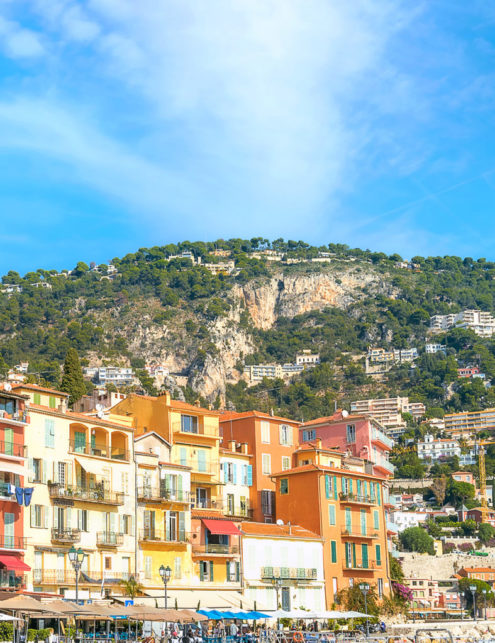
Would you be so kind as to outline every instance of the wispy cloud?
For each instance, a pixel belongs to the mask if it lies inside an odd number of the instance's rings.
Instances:
[[[7,20],[0,15],[0,45],[7,56],[16,59],[31,58],[40,56],[45,52],[38,34],[30,29],[24,28],[16,22],[12,20]]]

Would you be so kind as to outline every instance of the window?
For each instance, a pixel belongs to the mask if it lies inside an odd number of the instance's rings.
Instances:
[[[329,506],[329,524],[332,525],[336,525],[336,510],[335,505],[331,504]]]
[[[181,573],[182,571],[181,558],[179,557],[175,557],[174,560],[174,579],[181,579],[182,575]]]
[[[235,464],[230,462],[226,462],[223,464],[224,472],[224,482],[228,483],[232,483],[235,484]]]
[[[332,586],[334,597],[337,592],[338,594],[338,579],[335,577],[333,577],[332,580]]]
[[[288,456],[282,456],[282,471],[286,471],[290,469],[290,457]]]
[[[132,535],[132,515],[128,515],[127,514],[123,515],[123,528],[122,533],[128,535]]]
[[[376,561],[377,565],[381,565],[381,547],[380,545],[376,545],[375,547],[376,557]]]
[[[206,581],[206,582],[210,581],[210,582],[214,580],[214,573],[213,571],[214,565],[213,561],[200,561],[199,565],[200,567],[200,581]]]
[[[194,416],[181,415],[181,431],[188,433],[198,433],[198,418]]]
[[[45,447],[51,448],[55,448],[55,423],[53,419],[45,419]]]
[[[228,582],[239,582],[240,578],[240,563],[236,561],[227,561],[226,565],[227,567],[226,574],[226,578]]]
[[[145,578],[147,579],[151,579],[152,577],[152,557],[150,556],[145,556],[144,562],[145,564]]]
[[[331,561],[332,563],[336,563],[337,561],[337,542],[335,541],[331,541]]]
[[[111,570],[112,568],[112,561],[111,557],[105,557],[104,560],[104,566],[105,570]]]
[[[78,529],[82,531],[87,532],[88,530],[88,511],[86,510],[78,510]]]
[[[269,422],[265,421],[261,421],[260,426],[261,424],[261,442],[264,443],[270,443],[270,426]]]
[[[86,449],[86,436],[85,432],[79,432],[75,431],[74,434],[74,441],[73,448],[75,452],[81,453],[85,453]]]
[[[280,479],[280,494],[283,495],[287,495],[289,492],[289,482],[287,478],[284,478]]]
[[[166,541],[177,541],[177,533],[178,519],[177,512],[172,511],[168,512],[167,510],[166,515],[166,525],[165,523],[166,531]]]
[[[261,498],[262,512],[265,516],[274,514],[275,506],[275,492],[266,490],[261,490]]]
[[[65,485],[66,481],[66,463],[62,462],[58,462],[57,464],[57,468],[58,482],[63,485]]]
[[[227,513],[230,515],[234,515],[235,507],[235,498],[234,494],[227,494]]]
[[[356,440],[356,434],[355,425],[351,424],[349,424],[348,426],[347,424],[346,435],[347,443],[354,443]]]
[[[42,479],[42,460],[37,458],[35,458],[32,462],[33,478],[33,482],[41,483]]]
[[[315,439],[316,437],[316,430],[312,429],[314,430],[304,430],[303,433],[303,441],[310,441]]]
[[[30,526],[34,528],[44,528],[44,510],[45,508],[41,505],[31,505]]]
[[[262,454],[262,471],[263,475],[270,475],[271,473],[271,455],[269,454]]]
[[[379,598],[382,598],[383,596],[383,580],[384,579],[380,578],[378,580],[378,590]]]
[[[376,510],[375,509],[373,513],[374,525],[374,529],[378,530],[379,528],[379,512]]]
[[[280,444],[283,445],[288,446],[292,445],[292,427],[285,425],[279,425],[279,436]]]

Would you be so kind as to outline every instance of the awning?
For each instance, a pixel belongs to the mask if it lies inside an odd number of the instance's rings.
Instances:
[[[87,472],[99,477],[107,477],[102,469],[102,463],[98,461],[89,459],[83,459],[76,457],[75,459],[80,466]]]
[[[232,521],[224,520],[207,519],[203,519],[202,521],[205,527],[209,530],[211,534],[218,535],[241,535],[239,530]]]
[[[29,566],[20,559],[20,557],[13,555],[0,555],[0,563],[5,565],[6,569],[10,570],[21,571],[30,571],[31,567]]]
[[[0,464],[0,471],[10,473],[21,476],[27,476],[27,470],[24,466],[17,464],[13,462],[2,461]]]
[[[197,610],[198,602],[200,605],[200,609],[207,609],[230,610],[234,608],[246,610],[252,610],[254,607],[254,601],[236,590],[228,591],[193,589],[176,590],[167,588],[168,603],[171,607],[177,605],[178,609],[190,609]],[[164,594],[163,589],[145,589],[146,596],[138,597],[134,599],[135,604],[151,606],[163,606],[164,600]],[[266,609],[258,600],[257,605],[258,609]]]

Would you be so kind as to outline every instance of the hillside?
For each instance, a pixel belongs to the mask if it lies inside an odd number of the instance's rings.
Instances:
[[[495,379],[495,340],[478,338],[472,331],[455,329],[434,338],[446,344],[446,354],[424,355],[431,315],[473,308],[495,311],[495,263],[455,257],[414,258],[409,266],[397,255],[389,256],[332,244],[316,248],[299,241],[234,240],[211,243],[184,243],[146,249],[112,260],[111,265],[89,266],[81,262],[72,270],[61,272],[40,270],[21,276],[12,271],[2,278],[4,292],[0,294],[0,370],[5,371],[21,361],[29,361],[31,375],[55,386],[60,380],[60,367],[69,346],[74,346],[85,364],[95,366],[110,364],[130,365],[138,369],[149,363],[167,364],[171,372],[187,377],[187,386],[172,386],[174,395],[219,404],[233,405],[240,410],[257,407],[308,419],[333,410],[335,403],[344,404],[360,397],[402,393],[425,403],[433,415],[443,409],[473,408],[495,404],[495,394],[479,380],[457,380],[456,366],[478,364],[488,381]],[[305,349],[321,353],[321,364],[289,380],[266,380],[248,389],[243,372],[244,364],[293,362],[297,353]],[[413,369],[409,363],[396,366],[378,380],[364,374],[364,357],[369,345],[391,349],[417,348],[420,354]],[[153,392],[149,380],[142,378],[143,387]]]

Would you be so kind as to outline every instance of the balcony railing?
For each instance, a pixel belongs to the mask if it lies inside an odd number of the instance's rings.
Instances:
[[[113,532],[109,531],[103,532],[97,532],[97,545],[102,546],[110,546],[114,547],[123,545],[124,537],[122,533]]]
[[[184,532],[178,532],[175,534],[168,534],[164,531],[153,529],[145,529],[139,531],[139,540],[146,542],[173,543],[180,544],[184,544],[189,542],[189,536]]]
[[[201,461],[196,457],[192,458],[188,456],[187,458],[179,459],[178,464],[192,468],[191,469],[191,474],[200,474],[219,477],[220,473],[219,461]]]
[[[14,499],[14,497],[10,490],[11,490],[11,483],[1,482],[0,483],[0,495],[4,498]]]
[[[342,527],[342,537],[348,537],[366,539],[379,539],[380,535],[378,531],[374,531],[366,530],[363,535],[362,530],[350,528]]]
[[[373,442],[374,441],[379,442],[384,445],[392,449],[394,444],[392,440],[381,431],[373,427],[371,437]]]
[[[9,421],[9,420],[22,423],[27,423],[27,411],[17,411],[13,413],[7,413],[3,410],[0,410],[0,421],[4,420]]]
[[[239,553],[239,546],[237,545],[217,544],[210,543],[206,544],[193,544],[192,548],[193,554],[227,555],[234,555]]]
[[[75,573],[73,569],[53,570],[55,569],[33,569],[33,580],[34,584],[51,585],[75,585]],[[92,571],[84,570],[79,575],[79,585],[91,584],[89,580],[101,583],[105,579],[129,580],[130,576],[136,576],[130,572],[113,571],[109,570],[103,571]]]
[[[87,444],[89,443],[82,444],[73,440],[69,440],[69,451],[78,454],[89,455],[118,460],[129,461],[130,454],[128,450],[120,448],[109,446],[105,444]]]
[[[200,500],[193,495],[191,501],[191,507],[194,509],[209,509],[224,510],[224,504],[222,498],[214,499],[208,498]]]
[[[0,549],[19,550],[26,549],[26,538],[17,536],[0,535]]]
[[[339,496],[341,501],[345,503],[359,504],[370,505],[376,504],[376,500],[374,497],[367,495],[360,495],[348,493],[340,493]]]
[[[233,506],[226,503],[224,505],[224,512],[226,516],[236,517],[249,518],[252,516],[253,512],[249,507],[248,503],[236,505]]]
[[[395,466],[385,458],[381,457],[376,457],[374,463],[375,466],[380,467],[387,471],[388,472],[393,474],[395,470]]]
[[[19,590],[25,587],[26,583],[26,575],[22,574],[18,575],[12,570],[6,570],[2,569],[0,572],[0,589],[5,590]]]
[[[199,422],[194,425],[188,425],[181,422],[177,422],[172,422],[172,429],[174,433],[178,432],[184,434],[189,434],[193,436],[201,436],[217,438],[219,437],[219,427],[208,427],[204,426]]]
[[[67,543],[75,543],[80,541],[81,533],[79,529],[66,529],[52,528],[51,535],[51,540],[53,541]]]
[[[261,576],[264,580],[278,579],[277,578],[289,580],[317,580],[317,568],[273,567],[262,567]]]
[[[88,488],[76,486],[64,485],[57,483],[50,483],[49,488],[50,498],[59,498],[70,499],[78,501],[114,505],[124,505],[124,494],[121,492],[115,492],[109,491],[101,487]]]
[[[376,565],[375,561],[369,560],[367,561],[344,561],[343,564],[344,569],[349,570],[373,571],[373,570],[377,569],[377,565]]]
[[[26,446],[17,444],[10,442],[0,442],[0,453],[5,455],[17,457],[22,458],[26,457]]]
[[[139,501],[146,502],[150,502],[163,503],[167,502],[188,503],[190,502],[190,491],[172,490],[161,487],[138,486],[138,490],[137,493]]]

